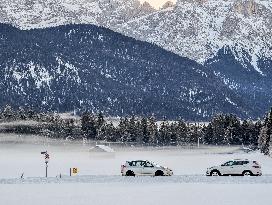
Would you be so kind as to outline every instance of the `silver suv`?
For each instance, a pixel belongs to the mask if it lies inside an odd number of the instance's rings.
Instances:
[[[156,164],[147,160],[136,160],[134,161],[128,161],[124,164],[126,165],[121,165],[121,170],[122,176],[133,176],[138,175],[157,176],[169,176],[173,175],[173,171],[167,167],[164,167]]]
[[[237,159],[233,160],[230,160],[223,164],[218,166],[214,166],[207,169],[206,174],[208,176],[213,176],[230,175],[234,175],[253,176],[261,176],[262,174],[261,167],[257,161],[253,161],[245,159]]]

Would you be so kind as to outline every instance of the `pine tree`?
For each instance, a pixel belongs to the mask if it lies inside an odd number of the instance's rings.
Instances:
[[[170,127],[168,121],[167,121],[164,119],[160,126],[159,133],[159,141],[160,145],[164,146],[169,145],[171,140],[170,131]]]
[[[212,127],[213,131],[213,133],[212,144],[218,145],[216,144],[222,144],[224,141],[226,123],[225,122],[225,116],[223,114],[219,114],[214,117],[213,118],[211,122]]]
[[[141,124],[142,136],[142,140],[144,141],[141,141],[145,144],[148,144],[150,142],[150,138],[148,130],[148,123],[147,118],[143,117],[141,120]]]
[[[129,127],[129,122],[127,117],[123,118],[121,118],[119,123],[118,130],[120,137],[120,141],[123,142],[128,142],[126,141],[130,140]]]
[[[129,136],[129,140],[127,141],[132,142],[136,142],[137,138],[137,132],[136,121],[135,116],[132,116],[129,121],[128,128]]]
[[[211,123],[209,123],[207,127],[206,125],[203,129],[203,138],[205,139],[203,139],[205,143],[210,144],[214,143],[213,142],[213,137],[214,139],[213,134],[214,136],[213,131],[213,127]]]
[[[268,132],[268,128],[267,126],[263,126],[261,129],[261,131],[259,137],[259,142],[258,140],[259,146],[261,153],[265,153],[263,154],[267,155],[269,154],[269,147],[267,142],[269,137]]]
[[[15,118],[15,112],[14,111],[10,105],[6,105],[3,110],[3,118],[6,120],[14,120]]]
[[[97,133],[97,139],[101,139],[104,137],[99,135],[103,135],[102,132],[105,132],[105,126],[104,126],[106,122],[104,119],[104,117],[102,113],[100,111],[97,117],[97,121],[96,119],[95,125]],[[103,131],[102,129],[103,127]]]
[[[96,139],[97,135],[96,121],[95,120],[94,116],[90,114],[86,113],[84,113],[81,119],[81,128],[83,133],[86,138],[91,139]]]
[[[191,124],[188,131],[189,141],[190,144],[196,144],[198,142],[198,138],[202,137],[200,135],[199,129],[197,124]]]
[[[250,138],[251,135],[249,122],[246,120],[244,120],[241,126],[242,134],[242,143],[243,145],[247,145],[251,144],[250,140],[251,136]]]
[[[272,107],[270,111],[265,118],[264,124],[261,130],[259,137],[259,146],[262,154],[263,152],[265,155],[269,155],[270,151],[271,140],[272,130]]]
[[[99,112],[97,119],[97,129],[100,129],[106,122],[104,119],[104,117],[102,113],[103,112]]]
[[[179,145],[183,145],[187,144],[188,134],[188,128],[186,124],[183,120],[179,120],[177,126],[176,133],[177,131],[177,144]]]
[[[25,111],[23,107],[19,107],[18,113],[20,121],[21,120],[26,120],[27,116]]]
[[[149,117],[148,122],[148,131],[149,139],[150,143],[154,145],[155,143],[157,146],[158,142],[158,128],[157,126],[155,117],[151,116],[153,117]]]
[[[137,136],[136,140],[137,144],[143,144],[143,132],[142,128],[141,121],[137,120],[136,125],[136,136]]]

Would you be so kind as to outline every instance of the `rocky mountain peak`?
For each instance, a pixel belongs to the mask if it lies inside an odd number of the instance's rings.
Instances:
[[[161,9],[165,9],[170,8],[175,6],[175,4],[171,1],[167,1],[161,8]]]
[[[148,12],[152,12],[156,11],[156,9],[150,5],[151,4],[145,1],[141,6],[141,10],[144,11]]]

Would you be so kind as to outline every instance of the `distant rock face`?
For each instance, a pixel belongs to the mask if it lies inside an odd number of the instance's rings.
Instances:
[[[209,0],[205,1],[193,0],[179,0],[176,6],[171,10],[164,10],[155,12],[145,17],[128,22],[118,26],[116,30],[121,33],[145,41],[154,43],[168,50],[183,56],[185,56],[207,66],[214,71],[228,87],[241,95],[246,96],[250,102],[256,101],[257,107],[264,110],[269,108],[272,104],[272,90],[270,81],[272,70],[271,62],[272,58],[272,2],[268,0]],[[257,99],[263,99],[257,103]]]
[[[69,25],[43,29],[36,29],[28,31],[22,31],[10,26],[0,24],[0,48],[1,52],[0,59],[0,88],[1,92],[0,107],[9,104],[15,106],[31,106],[38,110],[66,112],[75,109],[87,110],[96,112],[101,111],[113,116],[140,115],[154,115],[159,118],[176,119],[180,117],[187,120],[207,120],[216,113],[234,113],[241,117],[256,117],[262,114],[263,110],[257,109],[246,99],[242,98],[234,91],[220,81],[213,71],[191,60],[179,56],[154,45],[127,37],[104,28],[88,25]]]
[[[138,0],[80,0],[76,1],[72,0],[23,0],[19,1],[15,0],[2,0],[0,3],[0,13],[0,22],[6,22],[24,29],[48,27],[72,23],[79,24],[85,23],[99,25],[108,27],[129,21],[133,19],[150,13],[156,11],[147,3],[141,5]]]
[[[249,55],[249,60],[252,66],[261,73],[261,69],[258,65],[258,59],[265,58],[272,58],[271,50],[272,44],[272,4],[271,0],[178,0],[175,7],[170,0],[165,4],[161,10],[154,10],[147,1],[142,4],[137,0],[80,0],[76,1],[72,0],[2,0],[0,3],[0,22],[8,23],[24,29],[46,27],[68,24],[92,24],[106,27],[136,39],[154,43],[166,49],[182,56],[187,57],[203,64],[225,46],[230,48],[243,65],[243,61],[240,50],[246,51]]]
[[[151,13],[157,10],[153,8],[149,3],[145,1],[141,6],[141,10],[146,12],[144,13],[146,14]]]
[[[243,64],[243,59],[240,51],[245,50],[250,56],[249,62],[255,69],[261,73],[261,69],[258,65],[258,59],[265,58],[272,58],[272,54],[271,50],[272,44],[272,39],[271,35],[272,29],[272,2],[268,0],[252,0],[248,1],[240,0],[208,0],[204,1],[200,0],[179,0],[176,6],[171,10],[164,10],[155,12],[143,18],[134,20],[115,27],[115,30],[129,36],[142,40],[155,43],[164,48],[178,54],[195,60],[202,63],[216,55],[219,50],[225,46],[231,47],[237,59],[241,59],[241,64]]]
[[[167,1],[161,8],[161,9],[165,9],[170,8],[175,6],[175,4],[171,1]]]

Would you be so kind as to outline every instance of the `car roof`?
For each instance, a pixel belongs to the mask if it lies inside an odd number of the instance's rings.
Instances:
[[[249,161],[251,160],[245,159],[235,159],[232,161]]]
[[[149,161],[147,160],[131,160],[126,162],[131,162],[144,161]]]

